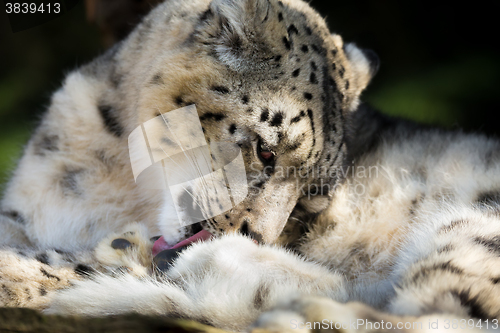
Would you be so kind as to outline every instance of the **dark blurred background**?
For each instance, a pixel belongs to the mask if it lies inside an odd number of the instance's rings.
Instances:
[[[387,114],[400,116],[421,122],[496,135],[500,135],[500,102],[499,98],[500,56],[498,16],[500,7],[500,1],[476,2],[460,5],[451,5],[418,1],[375,0],[369,1],[327,1],[313,0],[310,4],[326,17],[332,31],[341,34],[345,41],[354,41],[360,46],[374,50],[381,58],[381,69],[363,99]],[[13,34],[4,11],[0,11],[0,186],[5,183],[34,127],[48,103],[52,92],[58,88],[65,74],[92,59],[104,51],[116,35],[122,35],[135,24],[136,19],[123,9],[128,6],[141,16],[149,6],[146,0],[118,0],[106,15],[99,14],[97,3],[112,0],[83,0],[68,13],[43,25]],[[109,30],[115,18],[122,18],[121,27],[114,27],[115,36]]]

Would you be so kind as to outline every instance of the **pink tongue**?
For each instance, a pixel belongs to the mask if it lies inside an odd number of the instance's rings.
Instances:
[[[173,246],[171,246],[165,241],[163,236],[158,239],[154,244],[152,250],[153,257],[155,256],[160,252],[164,250],[170,249],[174,249],[182,247],[186,245],[200,241],[204,241],[210,239],[212,236],[212,234],[206,230],[202,230],[194,235],[178,243]]]

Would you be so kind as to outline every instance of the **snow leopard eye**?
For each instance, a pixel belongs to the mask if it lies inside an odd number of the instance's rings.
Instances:
[[[269,165],[273,163],[275,158],[275,154],[266,146],[262,140],[260,138],[257,144],[257,154],[262,163],[266,165]]]

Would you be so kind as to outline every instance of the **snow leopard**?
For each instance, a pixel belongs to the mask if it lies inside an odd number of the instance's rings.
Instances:
[[[115,315],[132,312],[195,320],[228,330],[311,331],[385,331],[392,328],[408,332],[459,327],[497,329],[500,312],[500,142],[482,135],[448,131],[387,117],[360,101],[360,96],[380,67],[377,55],[330,32],[323,18],[302,0],[167,0],[148,15],[127,38],[93,61],[68,75],[28,143],[2,198],[0,221],[0,305],[12,307],[29,307],[50,314],[93,316]],[[134,181],[127,141],[133,130],[151,119],[194,104],[207,142],[232,142],[241,149],[249,188],[247,197],[226,212],[186,227],[172,228],[163,218],[170,207],[164,191],[145,189]]]

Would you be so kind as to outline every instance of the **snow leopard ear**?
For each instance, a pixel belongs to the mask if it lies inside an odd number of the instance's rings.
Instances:
[[[353,43],[349,43],[344,46],[344,51],[350,63],[354,78],[356,82],[357,93],[360,94],[368,85],[372,79],[378,71],[380,65],[380,61],[376,53],[371,50],[367,49],[362,49],[358,47]]]
[[[199,42],[212,48],[220,60],[233,67],[241,65],[255,50],[252,51],[252,47],[261,34],[255,33],[267,28],[266,24],[270,24],[268,19],[274,12],[274,7],[269,0],[213,0],[210,4],[208,9],[200,16],[200,21],[196,29],[195,35]]]
[[[217,13],[220,23],[228,29],[242,37],[246,36],[246,32],[252,31],[260,25],[270,13],[273,8],[269,0],[213,0],[210,5],[210,8],[213,13]]]

